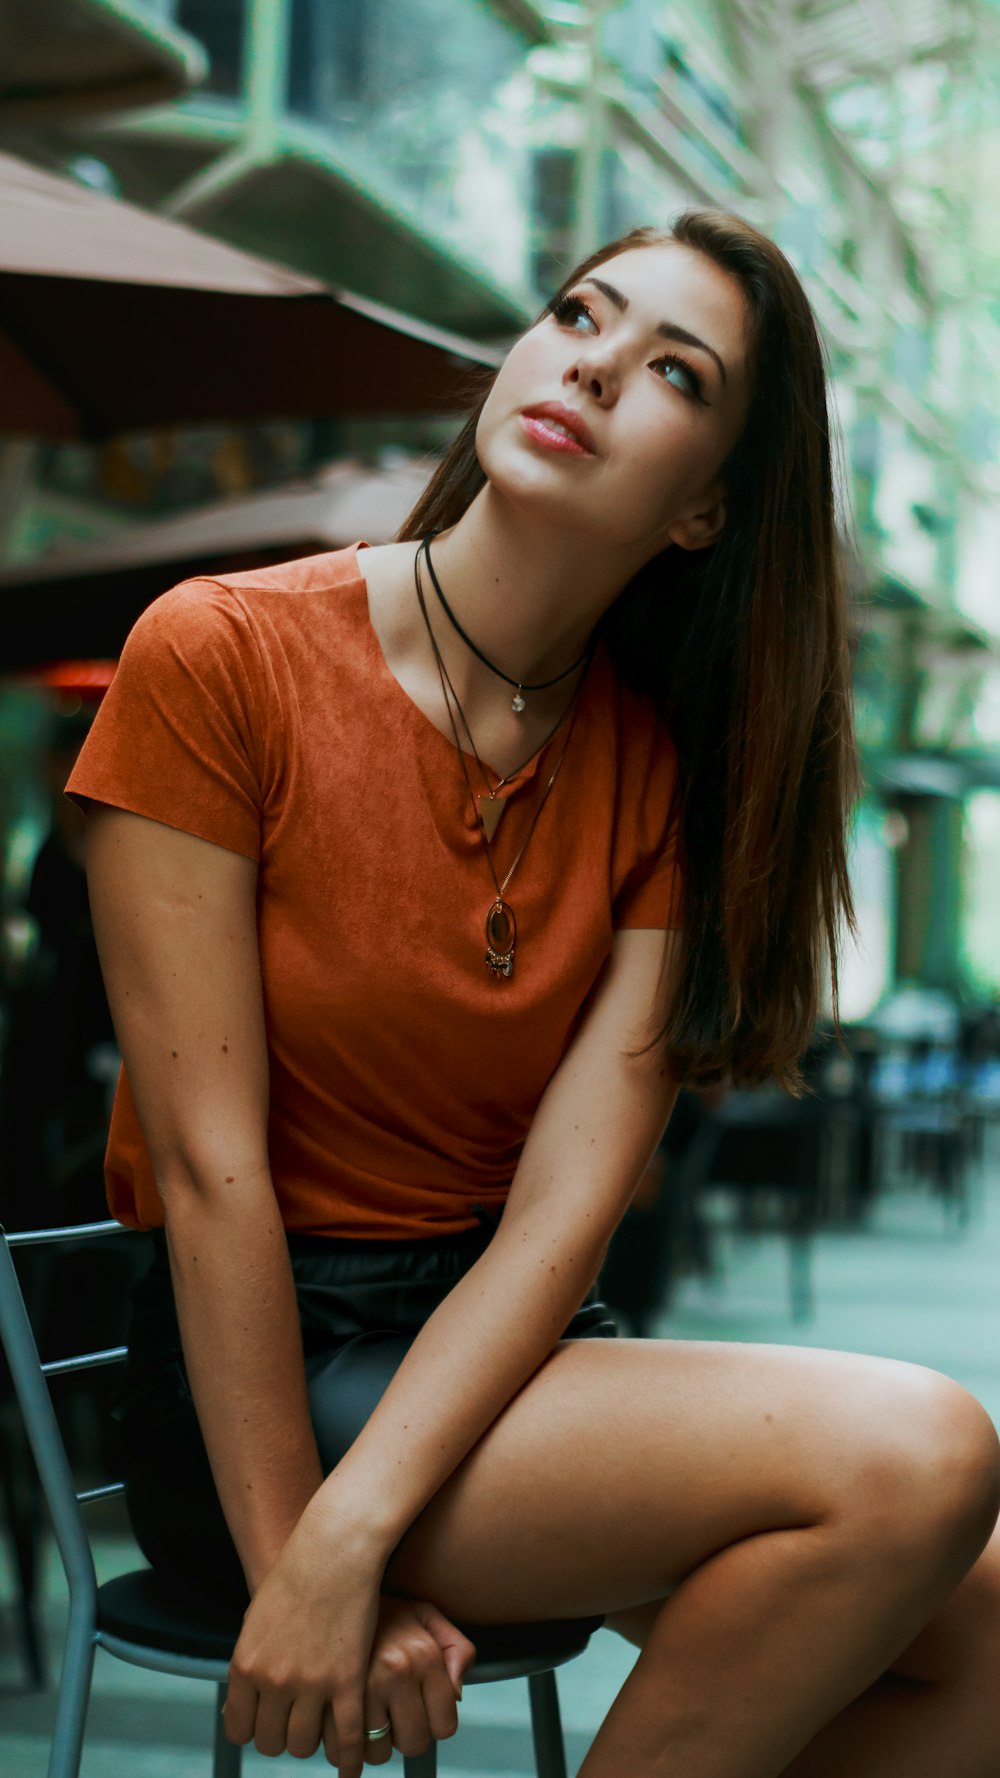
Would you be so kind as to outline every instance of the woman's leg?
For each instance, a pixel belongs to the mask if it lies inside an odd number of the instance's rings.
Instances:
[[[786,1769],[785,1778],[927,1778],[995,1778],[1000,1769],[1000,1710],[997,1706],[997,1682],[1000,1671],[1000,1532],[995,1532],[982,1556],[928,1625],[879,1680],[827,1726]],[[640,1649],[651,1632],[661,1604],[656,1602],[616,1615],[608,1624]]]
[[[626,1611],[659,1599],[638,1660],[585,1760],[580,1778],[637,1778],[669,1772],[671,1778],[777,1778],[826,1724],[876,1681],[952,1593],[988,1538],[997,1512],[1000,1471],[995,1433],[982,1409],[955,1384],[911,1367],[843,1354],[708,1344],[565,1342],[529,1381],[406,1535],[388,1569],[391,1586],[433,1599],[459,1620],[484,1622]],[[947,1766],[949,1778],[969,1778],[957,1750]]]

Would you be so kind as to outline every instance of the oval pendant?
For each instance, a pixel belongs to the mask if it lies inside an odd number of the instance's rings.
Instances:
[[[509,978],[513,973],[513,953],[516,940],[516,920],[512,909],[500,897],[491,907],[486,917],[485,934],[488,948],[485,960],[488,967],[494,974]]]
[[[511,706],[512,711],[519,714],[523,712],[525,708],[525,700],[519,688],[512,697]]]

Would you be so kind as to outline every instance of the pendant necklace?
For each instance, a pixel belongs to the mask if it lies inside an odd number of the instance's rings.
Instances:
[[[446,615],[455,630],[469,649],[492,673],[514,689],[511,705],[512,711],[520,715],[525,709],[524,692],[536,692],[548,689],[564,680],[587,662],[592,650],[592,638],[578,658],[562,672],[543,682],[530,683],[517,680],[508,675],[487,657],[464,630],[445,597],[432,562],[430,551],[430,535],[422,540],[421,549],[426,559],[428,569],[435,592]]]
[[[447,687],[445,698],[446,706],[449,694],[460,719],[469,748],[474,758],[484,790],[476,793],[474,798],[487,840],[492,841],[507,804],[497,793],[506,785],[516,779],[529,763],[546,748],[564,722],[570,706],[566,706],[541,743],[525,760],[510,772],[491,783],[487,770],[483,763],[446,665],[440,651],[436,650],[436,661]],[[432,645],[435,640],[427,622]]]
[[[480,801],[474,793],[452,706],[453,700],[484,781],[489,782],[475,746],[467,720],[444,664],[426,607],[421,580],[418,551],[414,559],[414,579],[419,606],[438,670],[442,693],[468,794],[476,817],[494,884],[495,898],[488,909],[485,920],[486,966],[496,979],[510,979],[513,974],[517,926],[513,909],[505,899],[507,889],[534,833],[538,820],[559,773],[574,729],[583,676],[563,714],[545,742],[544,747],[569,715],[568,729],[553,770],[535,810],[527,834],[512,863],[501,881],[496,868],[491,842],[499,817],[494,818],[489,832]],[[515,776],[516,772],[502,779],[490,794],[495,800],[495,789]]]

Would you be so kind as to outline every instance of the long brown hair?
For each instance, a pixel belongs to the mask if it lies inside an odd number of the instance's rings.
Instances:
[[[726,525],[716,542],[700,552],[669,548],[642,567],[607,612],[600,625],[616,669],[625,682],[654,700],[679,750],[678,822],[684,878],[684,931],[679,985],[662,1035],[678,1079],[694,1086],[727,1076],[750,1085],[773,1078],[794,1092],[801,1086],[797,1063],[814,1034],[824,973],[829,968],[836,1011],[838,941],[855,924],[846,852],[846,826],[859,781],[852,723],[847,594],[837,533],[823,351],[806,295],[786,258],[768,238],[734,214],[709,210],[684,212],[669,231],[639,228],[594,253],[565,280],[559,296],[599,265],[626,250],[675,242],[704,254],[739,282],[748,308],[751,396],[746,426],[722,473],[727,491]],[[481,400],[398,534],[405,541],[456,523],[485,482],[474,447]]]

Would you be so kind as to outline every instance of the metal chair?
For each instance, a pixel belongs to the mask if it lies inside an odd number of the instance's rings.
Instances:
[[[75,1227],[0,1234],[0,1331],[69,1587],[69,1618],[47,1778],[78,1778],[96,1647],[122,1660],[151,1670],[212,1681],[217,1687],[212,1778],[239,1778],[243,1750],[226,1741],[220,1712],[225,1701],[228,1666],[240,1624],[183,1609],[160,1593],[152,1570],[143,1567],[98,1586],[82,1509],[89,1502],[122,1493],[121,1481],[77,1493],[46,1379],[123,1360],[124,1346],[41,1363],[11,1253],[17,1247],[129,1232],[115,1222],[99,1222]],[[565,1753],[554,1670],[583,1651],[600,1618],[513,1626],[462,1626],[477,1646],[477,1663],[465,1674],[464,1685],[527,1678],[529,1687],[532,1729],[538,1778],[566,1778]],[[437,1747],[434,1743],[424,1754],[404,1758],[404,1778],[437,1778]]]

